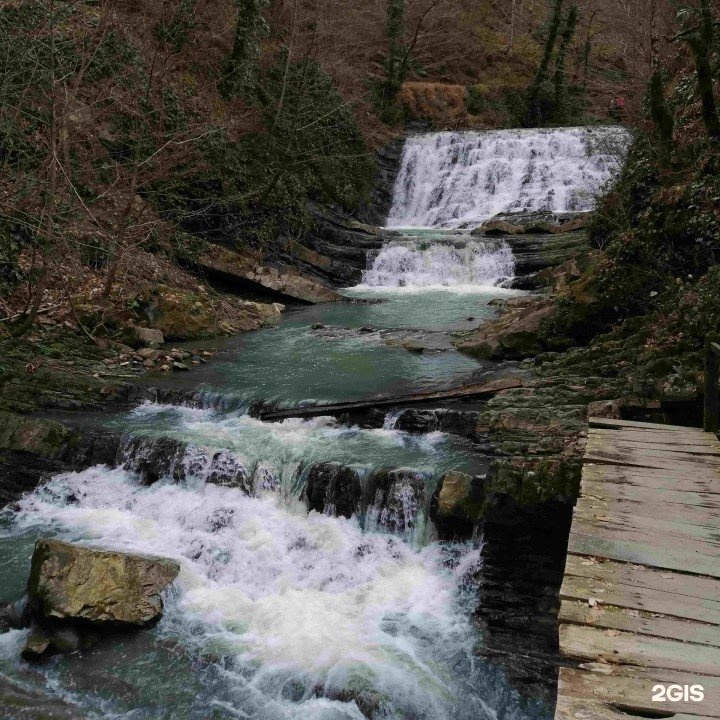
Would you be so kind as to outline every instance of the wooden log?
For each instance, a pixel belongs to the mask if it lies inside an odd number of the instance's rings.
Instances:
[[[422,393],[400,396],[381,396],[366,400],[323,404],[286,410],[261,412],[260,416],[263,421],[273,421],[290,418],[299,418],[325,416],[336,416],[345,412],[387,407],[396,407],[435,402],[489,398],[504,390],[515,389],[523,386],[521,378],[514,376],[493,381],[484,384],[465,386],[441,392]]]

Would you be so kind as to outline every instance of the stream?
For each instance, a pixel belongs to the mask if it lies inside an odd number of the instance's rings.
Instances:
[[[515,294],[498,286],[515,272],[513,254],[503,241],[474,237],[466,230],[499,213],[523,210],[565,212],[591,209],[596,195],[619,168],[616,146],[628,140],[617,128],[479,133],[439,133],[411,138],[406,145],[388,225],[406,228],[369,257],[362,284],[342,291],[346,302],[289,309],[277,325],[226,341],[214,361],[172,381],[207,398],[200,407],[146,403],[122,414],[96,419],[126,434],[124,461],[117,467],[100,466],[56,476],[0,515],[0,601],[15,601],[23,595],[34,541],[40,535],[177,559],[182,570],[166,600],[164,618],[149,631],[107,639],[91,648],[36,667],[17,660],[27,630],[0,634],[0,672],[22,686],[78,705],[84,718],[202,720],[364,720],[545,720],[553,709],[512,687],[501,670],[477,657],[482,640],[471,620],[478,603],[476,579],[481,571],[482,537],[462,543],[438,542],[427,509],[438,480],[450,469],[478,475],[488,471],[489,463],[466,438],[444,432],[410,433],[397,429],[391,412],[381,428],[344,425],[329,417],[262,422],[248,411],[254,401],[285,407],[432,390],[483,379],[493,367],[453,351],[448,332],[472,328],[495,314],[490,301]],[[347,517],[308,510],[304,495],[314,467],[324,462],[349,466],[360,480],[365,500]],[[160,437],[181,442],[169,470],[154,484],[143,483],[140,470],[154,457]],[[232,475],[236,487],[219,485],[212,476]],[[390,469],[396,469],[381,493],[378,478]]]

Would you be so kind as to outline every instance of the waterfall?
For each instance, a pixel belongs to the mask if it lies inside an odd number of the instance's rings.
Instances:
[[[375,255],[369,259],[369,269],[363,273],[363,282],[365,286],[390,288],[411,287],[428,289],[435,287],[492,287],[501,280],[514,276],[515,259],[509,246],[503,242],[487,242],[467,238],[463,240],[424,242],[420,240],[387,244]]]
[[[622,167],[631,136],[623,127],[608,127],[531,130],[506,130],[482,132],[446,132],[418,135],[408,139],[404,148],[401,168],[395,184],[393,204],[387,222],[390,227],[421,227],[456,228],[465,225],[476,225],[500,213],[530,211],[579,212],[592,210],[600,193],[617,175]]]

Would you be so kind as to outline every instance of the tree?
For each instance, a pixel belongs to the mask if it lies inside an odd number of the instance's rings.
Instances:
[[[663,84],[663,71],[659,59],[655,0],[651,4],[651,60],[652,72],[648,87],[650,112],[659,142],[661,162],[666,166],[671,163],[673,145],[674,125],[674,117],[666,101]]]
[[[548,78],[549,68],[554,52],[557,38],[563,16],[563,0],[554,0],[549,21],[543,56],[537,70],[534,78],[528,90],[527,98],[528,110],[528,125],[537,126],[549,115],[542,98]]]
[[[715,25],[710,6],[710,0],[699,0],[699,6],[692,7],[682,6],[675,0],[670,0],[677,11],[678,18],[684,28],[674,39],[686,42],[691,50],[695,65],[702,110],[702,117],[709,137],[716,142],[720,140],[720,121],[714,96],[714,81],[711,56],[714,50],[715,34]]]
[[[578,9],[576,5],[572,5],[566,18],[555,63],[554,82],[554,104],[553,115],[556,121],[561,122],[565,120],[566,113],[565,94],[566,96],[565,68],[567,52],[573,38],[577,25],[579,13]]]
[[[422,32],[424,23],[433,10],[441,4],[442,0],[430,0],[420,13],[413,32],[409,40],[405,40],[406,12],[406,5],[405,0],[389,0],[387,8],[385,33],[388,45],[387,55],[381,61],[384,71],[384,77],[381,84],[381,118],[386,122],[394,122],[398,120],[399,110],[397,103],[398,96],[412,68],[414,60],[414,53]]]
[[[260,38],[269,30],[268,25],[262,13],[270,4],[270,0],[234,0],[237,7],[237,16],[232,49],[224,65],[219,87],[221,94],[226,98],[236,95],[250,93],[254,90],[257,76],[260,51]]]

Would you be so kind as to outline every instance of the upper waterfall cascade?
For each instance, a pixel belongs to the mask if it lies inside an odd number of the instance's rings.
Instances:
[[[505,130],[482,132],[444,132],[419,135],[409,138],[404,147],[401,168],[395,184],[393,204],[387,222],[388,227],[419,227],[456,228],[480,223],[500,213],[532,211],[579,212],[592,210],[602,189],[617,176],[624,162],[630,140],[628,130],[615,126],[588,128],[567,128],[536,130]]]

